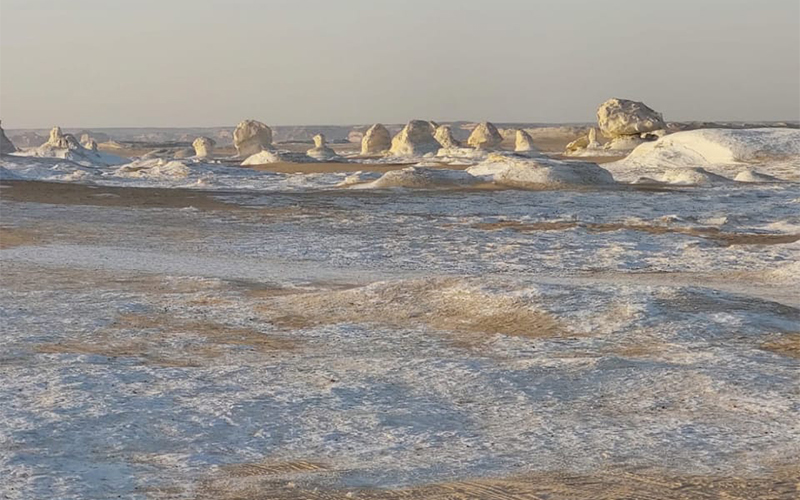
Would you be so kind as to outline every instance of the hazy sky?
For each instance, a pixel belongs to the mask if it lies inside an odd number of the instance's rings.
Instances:
[[[796,0],[549,0],[0,0],[0,117],[6,127],[201,126],[231,125],[249,116],[273,125],[402,122],[412,118],[541,122],[592,121],[597,104],[612,96],[643,100],[672,120],[800,120],[800,1]]]

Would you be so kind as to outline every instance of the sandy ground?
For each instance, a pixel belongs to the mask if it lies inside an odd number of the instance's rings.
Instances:
[[[80,296],[88,293],[93,301],[112,296],[124,297],[123,305],[109,307],[109,321],[62,336],[45,333],[12,343],[7,352],[22,356],[0,355],[0,368],[43,362],[42,369],[64,361],[70,370],[84,365],[131,366],[174,376],[178,370],[199,370],[224,366],[232,384],[241,368],[308,359],[342,364],[344,355],[326,359],[326,338],[306,335],[327,327],[368,321],[392,332],[435,332],[437,343],[468,353],[473,364],[490,360],[526,364],[549,343],[560,346],[545,363],[575,363],[620,356],[631,362],[682,366],[680,346],[652,337],[645,331],[595,347],[570,347],[570,343],[600,337],[598,324],[578,331],[551,312],[526,308],[525,298],[511,294],[496,296],[481,288],[478,294],[464,294],[461,277],[405,279],[401,282],[375,285],[375,279],[355,279],[351,282],[303,279],[298,286],[277,285],[261,278],[255,267],[262,255],[244,263],[245,274],[214,281],[172,276],[173,272],[104,269],[103,247],[135,243],[143,261],[151,244],[173,252],[195,248],[198,254],[210,253],[208,243],[228,237],[182,219],[183,212],[242,226],[252,234],[264,230],[263,224],[272,224],[282,239],[272,244],[283,245],[299,221],[314,218],[338,222],[337,231],[348,231],[349,211],[329,213],[331,201],[301,197],[280,207],[245,207],[219,198],[228,194],[176,189],[129,188],[3,180],[0,198],[5,206],[47,205],[51,217],[4,216],[0,223],[0,250],[35,253],[51,245],[80,246],[96,257],[90,264],[60,267],[17,260],[1,262],[2,287],[13,294]],[[164,484],[137,489],[141,499],[292,500],[367,499],[378,500],[521,500],[653,498],[790,499],[800,495],[800,472],[788,456],[761,464],[762,472],[679,474],[656,465],[636,468],[612,463],[580,473],[565,467],[547,471],[484,475],[393,488],[343,487],[338,480],[349,473],[346,466],[317,455],[294,460],[275,458],[229,463],[196,471],[192,480],[169,480],[172,469],[155,453],[125,458],[154,470],[164,470]],[[793,287],[773,285],[754,274],[599,272],[550,277],[553,283],[574,285],[575,290],[591,286],[691,287],[698,281],[715,291],[735,293],[739,301],[690,298],[681,307],[715,316],[731,315],[736,307],[751,307],[773,323],[775,315],[795,319],[800,302]],[[622,229],[649,238],[676,236],[719,246],[775,247],[799,241],[800,235],[768,235],[639,224],[516,221],[474,222],[467,217],[442,228],[455,231],[474,231],[489,235],[502,230],[522,238],[578,228],[606,236]],[[777,364],[797,361],[800,336],[783,325],[769,339],[735,339],[778,357]],[[325,395],[344,382],[331,372],[311,379]],[[495,347],[500,340],[530,347],[518,360]],[[609,420],[625,410],[638,420],[644,410],[598,406],[586,411],[609,411]],[[418,344],[408,353],[393,345],[383,354],[393,359],[417,355]],[[668,418],[700,415],[692,400]],[[720,406],[738,417],[738,401],[721,394]],[[143,311],[129,305],[144,297],[160,308]],[[235,325],[224,318],[246,308],[248,317]],[[370,353],[360,371],[381,363],[381,358]],[[770,418],[757,413],[744,413],[740,420]],[[59,212],[70,210],[83,216],[58,219]],[[608,312],[609,318],[626,314],[624,308]],[[353,358],[363,354],[357,340]],[[346,168],[341,165],[314,165],[320,168]],[[680,383],[679,390],[691,392],[692,387]],[[309,269],[322,266],[312,258]],[[397,238],[414,239],[398,231]],[[198,275],[210,271],[198,265]],[[431,218],[432,214],[403,214]],[[322,276],[315,268],[310,276]]]

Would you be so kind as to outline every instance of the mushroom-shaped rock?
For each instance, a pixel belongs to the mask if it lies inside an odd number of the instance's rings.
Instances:
[[[381,154],[387,151],[391,148],[392,142],[390,134],[384,125],[378,123],[373,125],[365,132],[361,142],[362,147],[361,152],[362,155],[372,155]]]
[[[488,122],[482,122],[473,130],[468,140],[469,145],[477,149],[482,149],[486,150],[493,149],[499,146],[503,140],[502,136],[494,125]]]
[[[245,120],[237,125],[233,135],[234,145],[240,157],[248,157],[257,153],[263,150],[268,150],[272,148],[272,130],[268,126],[261,122],[253,120]]]
[[[325,135],[320,133],[314,136],[315,147],[307,151],[306,154],[310,157],[320,161],[328,161],[337,157],[336,152],[331,148],[327,146]]]
[[[630,135],[637,135],[667,128],[662,115],[641,102],[623,99],[612,98],[600,105],[597,112],[598,125],[602,133],[607,137],[612,138]]]
[[[453,135],[452,130],[450,125],[442,125],[437,127],[434,133],[434,137],[441,147],[446,149],[459,148],[462,147],[460,143]]]
[[[0,155],[7,154],[18,151],[14,145],[6,135],[4,131],[0,125]]]
[[[429,153],[433,153],[437,152],[440,146],[433,136],[431,123],[420,120],[412,120],[393,138],[390,153],[396,156],[421,156]]]
[[[522,129],[518,129],[516,132],[515,141],[515,152],[535,152],[539,150],[534,144],[532,138],[529,133]]]
[[[195,139],[192,144],[195,154],[199,158],[204,158],[209,157],[213,154],[213,150],[216,144],[214,140],[208,137],[202,136]]]

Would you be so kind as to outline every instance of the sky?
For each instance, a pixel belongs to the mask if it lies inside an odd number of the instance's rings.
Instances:
[[[667,120],[800,120],[800,0],[674,0],[655,2],[625,0],[0,0],[0,118],[6,128],[167,126],[228,126],[250,117],[271,125],[399,123],[415,118],[437,120],[489,120],[501,122],[593,122],[597,106],[611,96],[639,100],[662,112]]]

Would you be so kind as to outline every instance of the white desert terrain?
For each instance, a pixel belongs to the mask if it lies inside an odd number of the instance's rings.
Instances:
[[[226,136],[197,135],[194,146],[133,151],[54,130],[46,144],[20,148],[3,137],[0,161],[0,312],[0,499],[378,499],[797,498],[800,476],[800,130],[795,126],[677,129],[644,103],[615,99],[601,105],[596,125],[539,128],[476,123],[468,133],[454,125],[415,119],[403,127],[377,124],[355,127],[350,145],[332,141],[330,129],[313,130],[315,144],[276,143],[271,126],[247,119]]]

